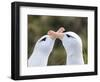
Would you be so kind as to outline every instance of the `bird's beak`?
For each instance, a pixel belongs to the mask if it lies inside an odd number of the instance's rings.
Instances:
[[[56,32],[55,32],[51,30],[50,31],[49,29],[48,34],[51,38],[52,40],[53,38],[53,40],[57,38],[56,36]]]
[[[64,35],[63,32],[64,31],[66,30],[62,27],[58,29],[57,32],[53,31],[52,30],[48,31],[48,35],[53,39],[60,38],[58,39],[62,39]]]

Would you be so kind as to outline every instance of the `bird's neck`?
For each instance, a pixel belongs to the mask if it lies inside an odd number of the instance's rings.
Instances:
[[[83,59],[83,57],[82,50],[77,50],[73,49],[73,50],[67,52],[67,59],[66,63],[70,65],[73,64],[71,65],[76,64],[84,64]]]
[[[34,54],[34,52],[30,58],[30,66],[46,66],[47,64],[49,55],[45,54],[47,53],[42,53],[38,52],[37,54]]]

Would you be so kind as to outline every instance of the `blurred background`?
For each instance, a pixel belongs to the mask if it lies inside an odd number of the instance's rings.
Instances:
[[[83,45],[83,56],[85,64],[89,63],[88,62],[88,56],[87,52],[88,54],[87,50],[88,48],[87,41],[88,43],[87,39],[88,41],[87,37],[88,38],[87,36],[88,32],[87,34],[88,18],[86,17],[78,17],[62,16],[46,16],[32,15],[28,15],[28,58],[30,57],[33,51],[35,44],[39,38],[43,36],[44,35],[46,35],[49,30],[52,30],[57,31],[60,27],[64,27],[66,31],[72,31],[76,33],[81,37]],[[54,48],[52,52],[49,57],[48,61],[48,65],[65,65],[66,63],[66,55],[65,50],[60,40],[58,38],[55,43]]]

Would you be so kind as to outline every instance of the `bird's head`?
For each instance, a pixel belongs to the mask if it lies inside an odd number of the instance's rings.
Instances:
[[[53,46],[54,44],[54,40],[49,37],[51,36],[47,35],[45,35],[41,37],[37,42],[34,49],[39,52],[44,53],[46,53],[47,51],[47,53],[52,51]]]
[[[47,35],[42,36],[37,42],[34,49],[35,49],[35,51],[43,52],[43,53],[47,54],[51,52],[52,51],[55,40],[57,37],[57,36],[56,32],[55,32],[51,30],[49,30],[47,34]],[[58,29],[57,32],[58,33],[62,33],[65,29],[62,27]]]
[[[72,32],[65,32],[62,39],[61,39],[63,44],[66,49],[67,47],[67,51],[72,51],[70,52],[75,51],[82,51],[82,40],[81,39],[76,33]]]

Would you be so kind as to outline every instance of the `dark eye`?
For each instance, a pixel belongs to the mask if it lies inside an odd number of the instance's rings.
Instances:
[[[41,40],[41,41],[45,41],[46,39],[46,37]]]
[[[68,34],[65,35],[69,38],[74,38],[74,37]]]
[[[66,34],[67,37],[72,37],[70,35]]]

